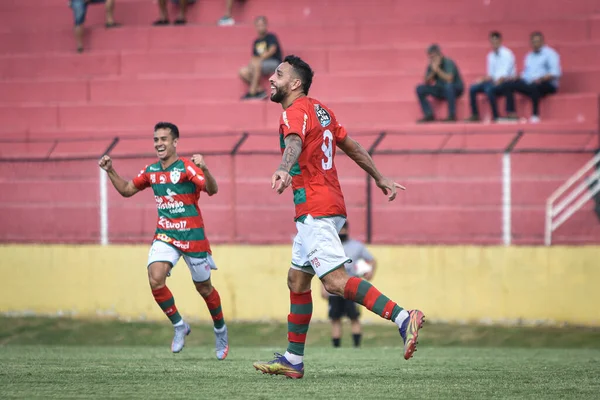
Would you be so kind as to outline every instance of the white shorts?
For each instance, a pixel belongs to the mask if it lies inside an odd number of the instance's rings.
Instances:
[[[192,279],[195,282],[203,282],[209,279],[211,275],[211,270],[216,270],[217,268],[211,255],[209,253],[206,258],[196,258],[190,257],[174,247],[162,241],[157,240],[153,242],[150,250],[148,260],[148,266],[155,262],[169,262],[174,267],[182,255],[191,273]],[[170,271],[168,275],[170,277]]]
[[[346,255],[338,234],[345,223],[345,218],[340,216],[331,217],[317,218],[307,215],[306,219],[302,222],[297,221],[296,224],[298,232],[294,239],[292,251],[292,263],[291,268],[315,275],[321,278],[330,272],[351,261]]]

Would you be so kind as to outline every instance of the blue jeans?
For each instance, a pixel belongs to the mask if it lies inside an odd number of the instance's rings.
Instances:
[[[85,20],[87,9],[88,4],[95,3],[104,3],[107,1],[105,0],[71,0],[70,5],[73,11],[74,16],[75,26],[79,26],[83,24]]]
[[[430,95],[436,98],[448,100],[448,116],[451,118],[456,118],[456,98],[462,94],[463,90],[461,86],[451,83],[445,83],[438,85],[420,85],[416,88],[416,92],[424,115],[427,117],[433,117],[433,112],[430,104],[426,97]]]
[[[499,89],[499,85],[494,85],[494,83],[489,81],[475,84],[470,87],[470,102],[471,112],[473,116],[479,116],[479,113],[477,105],[476,97],[478,93],[485,93],[490,103],[493,119],[498,119],[498,113],[496,100],[496,96],[500,94]]]

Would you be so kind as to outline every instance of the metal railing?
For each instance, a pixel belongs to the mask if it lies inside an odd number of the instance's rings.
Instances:
[[[600,152],[577,171],[548,198],[546,205],[545,240],[545,245],[550,246],[552,242],[552,233],[568,220],[572,215],[580,209],[600,191]],[[562,195],[566,195],[561,201],[556,204],[555,203]],[[595,170],[590,174],[586,176],[591,170]]]
[[[544,130],[543,135],[564,134],[577,135],[582,139],[572,146],[527,146],[527,137],[541,133],[534,130],[514,129],[508,128],[504,131],[491,133],[503,136],[504,140],[494,140],[495,144],[470,146],[466,145],[451,145],[456,138],[485,139],[490,133],[486,131],[480,133],[444,132],[413,133],[409,132],[372,132],[364,131],[354,135],[359,141],[366,136],[374,137],[373,141],[368,147],[368,152],[375,158],[379,155],[442,155],[446,154],[465,155],[485,154],[502,156],[501,174],[502,236],[502,243],[509,246],[512,242],[512,155],[536,153],[547,154],[592,154],[599,149],[598,131],[550,132]],[[113,159],[126,159],[155,158],[155,154],[151,152],[142,153],[138,151],[122,150],[121,146],[131,150],[131,146],[121,145],[128,141],[149,140],[149,136],[66,138],[24,140],[1,139],[0,163],[36,163],[98,160],[103,154],[110,154]],[[214,146],[210,139],[217,135],[187,134],[185,140],[203,139],[201,149],[193,149],[209,156],[228,156],[234,172],[237,158],[259,155],[282,155],[276,144],[268,148],[264,146],[248,145],[254,139],[269,136],[274,144],[278,142],[275,134],[239,132],[219,134],[219,138],[230,137],[232,142],[227,146]],[[107,180],[106,174],[99,171],[100,243],[105,244],[109,243]],[[412,147],[379,149],[391,136],[422,137],[426,136],[429,144],[428,148]],[[367,242],[371,242],[373,237],[373,180],[366,174],[365,234]],[[88,151],[83,154],[61,153],[59,145],[74,142],[95,142],[99,152]],[[577,210],[561,203],[552,210],[553,218],[562,211],[566,211],[552,226],[552,232]],[[11,151],[11,144],[15,145],[42,146],[46,145],[47,149],[33,151]],[[596,184],[595,189],[586,194],[573,205],[579,206],[600,190],[600,184]],[[235,198],[236,177],[234,173],[231,177],[232,198]],[[598,156],[585,165],[589,167],[599,161]],[[192,152],[183,152],[181,156],[190,156]],[[578,185],[575,192],[582,193],[582,188]],[[551,197],[551,203],[561,194]]]

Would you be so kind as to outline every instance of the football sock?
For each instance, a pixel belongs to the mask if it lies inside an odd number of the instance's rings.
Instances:
[[[163,288],[157,289],[152,290],[152,293],[157,303],[170,320],[174,325],[182,322],[182,318],[179,313],[175,304],[173,296],[171,292],[166,285]]]
[[[400,328],[401,328],[404,321],[409,317],[409,313],[405,310],[402,310],[398,315],[394,321],[398,326]]]
[[[311,291],[303,293],[298,293],[290,292],[290,299],[291,303],[290,312],[288,316],[288,346],[285,355],[288,361],[294,364],[300,363],[303,359],[306,336],[309,326],[310,321],[312,316],[313,306]]]
[[[341,339],[339,338],[332,338],[333,346],[337,348],[340,347],[341,343]]]
[[[225,324],[224,318],[223,316],[220,297],[218,292],[214,286],[212,292],[208,296],[204,298],[211,315],[215,329],[221,329]]]
[[[397,317],[403,309],[384,295],[371,284],[367,281],[357,277],[351,277],[346,284],[344,292],[344,297],[362,305],[369,310],[385,319],[391,320],[395,322]]]
[[[352,337],[353,337],[354,347],[360,347],[360,344],[362,335],[360,334],[353,334]]]

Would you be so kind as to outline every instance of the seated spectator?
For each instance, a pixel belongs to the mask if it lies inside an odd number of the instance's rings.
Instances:
[[[471,86],[469,93],[470,97],[471,117],[467,120],[472,121],[480,121],[480,117],[477,105],[477,93],[485,93],[489,101],[492,112],[492,117],[494,121],[498,120],[498,114],[496,100],[496,96],[500,94],[503,82],[516,78],[516,70],[515,57],[513,52],[502,44],[502,35],[498,32],[491,32],[489,38],[493,50],[489,52],[487,56],[487,75]]]
[[[520,79],[509,81],[502,85],[502,89],[503,93],[506,97],[506,110],[509,118],[516,120],[517,116],[515,109],[514,92],[518,92],[523,94],[530,98],[532,102],[532,115],[530,119],[530,123],[536,123],[540,121],[539,116],[539,103],[540,99],[550,94],[556,93],[559,87],[559,81],[561,74],[560,58],[558,53],[553,49],[545,45],[542,33],[538,32],[531,33],[531,43],[532,51],[525,56],[524,69],[521,75]]]
[[[274,73],[276,69],[282,61],[282,52],[277,37],[272,33],[268,32],[267,27],[267,20],[265,16],[260,16],[255,19],[255,27],[259,37],[253,43],[253,54],[249,65],[242,67],[239,72],[240,77],[249,85],[249,90],[242,98],[243,100],[250,99],[266,99],[267,93],[263,90],[259,90],[260,80],[262,76],[268,76]]]
[[[162,26],[169,25],[170,23],[167,6],[167,0],[158,0],[159,12],[159,19],[153,22],[153,26]],[[175,25],[183,25],[187,23],[186,16],[187,7],[188,3],[192,4],[196,0],[173,0],[173,3],[179,4],[179,13],[177,17],[174,22]]]
[[[70,0],[69,5],[73,11],[75,23],[75,27],[74,31],[77,47],[77,52],[83,52],[83,24],[85,20],[87,12],[87,8],[89,4],[96,4],[105,3],[105,28],[111,28],[119,26],[114,20],[114,16],[113,16],[115,1],[113,0]]]
[[[443,55],[440,48],[437,44],[433,44],[426,50],[430,61],[426,71],[425,83],[418,86],[416,91],[424,116],[419,122],[427,122],[434,121],[435,119],[431,106],[426,98],[427,96],[431,96],[441,99],[446,99],[448,103],[448,118],[444,121],[456,121],[456,98],[462,94],[463,90],[463,83],[459,72],[455,62]]]

